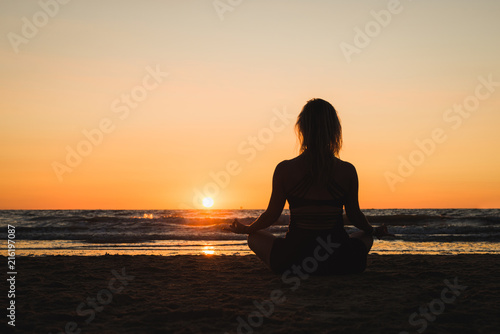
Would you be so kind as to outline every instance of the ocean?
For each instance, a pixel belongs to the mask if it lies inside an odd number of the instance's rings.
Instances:
[[[110,255],[247,255],[252,253],[246,244],[246,236],[223,231],[222,227],[227,225],[237,218],[242,222],[249,224],[261,214],[264,210],[2,210],[0,214],[0,234],[2,247],[7,248],[8,224],[15,227],[16,256],[38,256],[61,255],[83,256]],[[392,239],[376,240],[371,252],[382,255],[389,254],[500,254],[500,209],[369,209],[362,210],[374,226],[385,223],[396,237]],[[267,230],[278,236],[282,236],[286,233],[289,216],[288,210],[284,210],[280,220]],[[348,233],[356,231],[355,227],[347,225],[346,229]]]

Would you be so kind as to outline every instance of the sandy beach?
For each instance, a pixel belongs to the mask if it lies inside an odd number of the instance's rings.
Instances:
[[[16,296],[16,333],[281,333],[417,333],[498,333],[500,325],[500,256],[488,255],[426,256],[422,255],[369,255],[368,268],[363,274],[355,275],[319,277],[283,277],[272,273],[254,256],[186,256],[164,257],[159,256],[39,257],[21,257],[17,259]]]

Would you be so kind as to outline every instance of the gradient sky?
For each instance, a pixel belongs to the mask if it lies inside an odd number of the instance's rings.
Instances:
[[[0,209],[175,209],[200,207],[196,194],[212,193],[216,208],[264,209],[269,199],[272,173],[278,162],[295,157],[298,149],[293,124],[304,103],[315,96],[330,101],[338,111],[343,125],[344,144],[340,157],[358,167],[361,208],[500,208],[500,84],[500,20],[500,1],[402,0],[397,7],[394,1],[231,1],[194,0],[182,1],[103,1],[75,0],[55,6],[55,0],[23,1],[8,0],[0,2],[0,95]],[[67,163],[68,149],[85,153],[80,159],[73,157]],[[94,143],[89,142],[83,131],[94,134]],[[367,28],[369,35],[359,34]]]

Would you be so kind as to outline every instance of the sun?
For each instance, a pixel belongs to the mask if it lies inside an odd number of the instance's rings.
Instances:
[[[208,208],[213,206],[214,202],[212,198],[208,197],[204,197],[206,198],[203,198],[202,202],[203,206]]]

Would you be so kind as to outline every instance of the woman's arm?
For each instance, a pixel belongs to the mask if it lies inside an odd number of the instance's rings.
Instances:
[[[355,167],[349,163],[349,175],[351,182],[350,189],[346,201],[345,205],[346,215],[350,222],[356,227],[362,230],[371,235],[374,231],[374,228],[370,224],[363,213],[361,211],[359,205],[358,195],[359,183],[357,173]]]
[[[236,233],[242,233],[249,234],[268,227],[278,220],[283,210],[286,201],[286,197],[284,189],[284,168],[283,163],[278,164],[274,171],[272,185],[272,194],[266,211],[260,215],[260,217],[251,224],[247,226],[240,223],[236,220],[230,226],[231,230]]]

